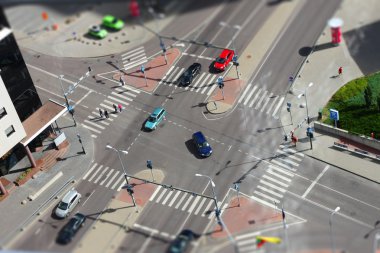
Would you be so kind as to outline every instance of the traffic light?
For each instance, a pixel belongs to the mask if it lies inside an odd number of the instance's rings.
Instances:
[[[131,0],[130,4],[129,5],[129,9],[132,17],[136,17],[140,16],[140,10],[138,2],[135,0]]]
[[[132,195],[134,193],[133,189],[129,188],[127,189],[128,193]]]

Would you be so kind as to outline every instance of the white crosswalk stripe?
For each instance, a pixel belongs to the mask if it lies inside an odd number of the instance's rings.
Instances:
[[[162,187],[158,186],[152,195],[148,200],[152,203],[158,204],[178,209],[176,210],[187,212],[194,215],[201,215],[202,217],[206,217],[210,219],[213,217],[214,209],[213,205],[214,201],[212,199],[201,197],[203,196],[195,195],[189,193],[176,190],[169,190]],[[223,203],[219,203],[219,207],[220,205]]]
[[[122,54],[121,57],[123,63],[123,67],[124,69],[128,69],[136,67],[136,66],[141,65],[147,62],[147,58],[145,52],[144,47],[139,47],[129,51]]]
[[[285,145],[280,145],[276,152],[278,154],[277,157],[271,160],[266,171],[262,176],[252,196],[267,202],[267,203],[271,203],[275,202],[279,204],[281,200],[284,196],[294,177],[294,173],[302,160],[304,154],[298,155],[297,151],[293,149],[289,148]]]
[[[238,102],[250,108],[254,108],[256,110],[271,116],[277,119],[278,115],[277,114],[281,105],[284,100],[284,96],[275,95],[271,92],[251,83],[249,83],[240,96]]]

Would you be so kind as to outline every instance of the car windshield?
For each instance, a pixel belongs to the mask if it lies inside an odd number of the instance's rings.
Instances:
[[[184,72],[183,76],[186,77],[190,77],[191,75],[191,70],[188,70]]]
[[[119,21],[118,20],[117,18],[113,18],[111,22],[113,23],[111,24],[115,24]]]
[[[63,210],[67,210],[68,206],[68,203],[62,202],[60,202],[58,206],[59,209]]]
[[[199,148],[203,148],[208,147],[210,146],[208,142],[202,142],[204,143],[198,144]]]
[[[155,122],[156,121],[156,117],[150,116],[149,115],[148,121],[151,122]]]
[[[226,59],[224,58],[217,57],[216,62],[220,63],[224,63]]]

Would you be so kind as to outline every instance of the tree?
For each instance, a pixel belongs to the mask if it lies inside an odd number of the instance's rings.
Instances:
[[[371,87],[368,85],[364,92],[364,97],[366,105],[369,108],[371,106],[372,102],[372,98],[373,96]]]
[[[380,93],[377,98],[377,106],[380,113]]]

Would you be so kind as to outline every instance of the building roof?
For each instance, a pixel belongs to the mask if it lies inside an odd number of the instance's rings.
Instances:
[[[26,133],[26,137],[23,138],[20,143],[25,146],[26,146],[37,136],[42,132],[51,124],[68,110],[65,106],[50,100],[42,106],[35,112],[24,121],[22,123]]]

